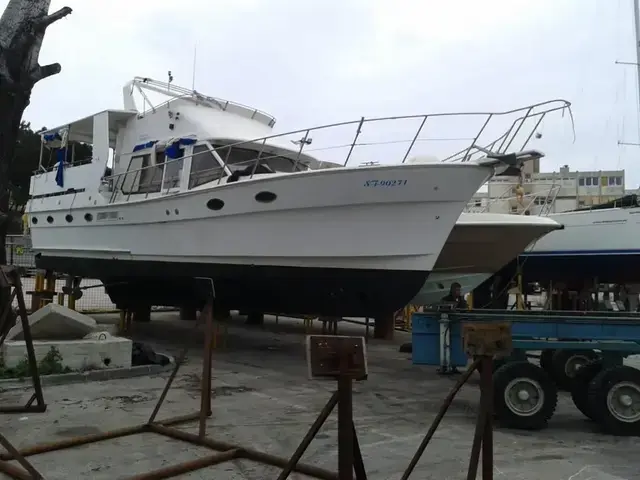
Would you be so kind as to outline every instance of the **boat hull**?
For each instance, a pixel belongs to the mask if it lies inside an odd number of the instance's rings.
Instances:
[[[215,291],[216,303],[218,308],[260,312],[345,316],[375,316],[394,311],[409,303],[427,279],[429,272],[405,270],[359,269],[339,269],[190,263],[129,261],[54,257],[41,257],[37,262],[38,267],[59,271],[63,268],[88,276],[99,275],[107,293],[118,308],[132,308],[151,305],[201,307],[211,291],[212,282]]]
[[[585,281],[592,282],[596,277],[600,283],[640,283],[640,248],[638,244],[638,235],[640,231],[640,208],[617,208],[568,212],[549,216],[565,226],[563,230],[551,233],[533,244],[506,268],[506,274],[514,275],[518,261],[522,267],[524,281],[546,283],[553,281],[568,282],[581,289]]]
[[[533,216],[523,216],[507,214],[481,213],[462,213],[448,238],[439,256],[433,272],[411,303],[419,305],[428,305],[441,302],[442,298],[448,294],[451,284],[459,282],[463,294],[469,293],[516,257],[533,241],[555,230],[562,229],[561,225],[551,219]]]
[[[110,285],[106,290],[120,309],[132,304],[175,305],[199,302],[203,293],[188,293],[204,277],[214,281],[217,301],[226,308],[263,312],[290,312],[327,315],[372,316],[390,313],[404,306],[415,296],[429,275],[449,234],[469,198],[492,172],[490,168],[469,164],[433,164],[326,170],[260,178],[172,195],[94,207],[79,194],[76,198],[55,197],[48,203],[35,201],[29,214],[43,220],[51,215],[53,222],[39,221],[32,230],[33,248],[38,254],[37,267],[84,277],[97,278]],[[273,193],[271,203],[256,200],[263,191]],[[64,221],[67,215],[73,215],[73,222]],[[211,199],[221,200],[212,206]]]
[[[410,303],[414,305],[429,305],[441,303],[443,298],[448,295],[451,285],[455,282],[461,284],[461,293],[465,295],[471,292],[479,285],[489,278],[493,274],[489,273],[471,273],[467,274],[457,273],[432,272],[418,293]]]

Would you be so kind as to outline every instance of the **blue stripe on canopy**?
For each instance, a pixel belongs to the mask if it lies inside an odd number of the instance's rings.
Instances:
[[[134,146],[133,151],[134,152],[147,149],[153,147],[157,142],[157,140],[152,140],[154,141],[149,141],[145,143]]]

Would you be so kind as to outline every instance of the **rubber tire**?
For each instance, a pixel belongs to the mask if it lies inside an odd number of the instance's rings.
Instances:
[[[595,421],[594,414],[590,408],[590,404],[588,397],[589,386],[592,380],[602,371],[604,367],[602,359],[596,359],[589,362],[579,369],[572,381],[571,397],[576,408],[588,418]]]
[[[569,391],[571,391],[573,387],[573,379],[575,378],[567,375],[565,370],[567,362],[574,356],[583,356],[588,358],[587,363],[598,358],[598,355],[592,350],[556,350],[552,358],[552,370],[551,377],[556,383],[559,388]]]
[[[494,375],[494,413],[502,427],[529,430],[539,430],[545,428],[556,409],[558,398],[558,391],[556,385],[546,372],[539,367],[527,361],[508,362],[499,368]],[[520,416],[514,413],[507,405],[504,399],[504,394],[509,382],[519,377],[530,378],[541,385],[544,395],[543,407],[532,416]]]
[[[540,356],[539,363],[541,368],[551,376],[553,376],[552,363],[552,358],[556,350],[551,349],[547,349],[542,351]]]
[[[621,436],[636,436],[640,435],[640,419],[633,423],[622,422],[616,419],[609,411],[607,407],[607,395],[613,386],[623,381],[632,382],[640,387],[640,370],[629,366],[617,366],[603,370],[589,383],[588,395],[589,407],[594,415],[594,419],[605,433]]]

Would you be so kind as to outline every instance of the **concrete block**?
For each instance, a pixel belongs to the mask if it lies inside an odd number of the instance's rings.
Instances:
[[[52,346],[57,348],[60,353],[63,365],[75,371],[91,369],[116,368],[130,368],[132,355],[132,341],[125,338],[102,335],[97,334],[95,338],[76,340],[44,340],[34,341],[34,347],[37,360],[41,361],[49,352]],[[2,345],[2,353],[5,366],[11,368],[26,358],[26,346],[23,340],[7,341]]]
[[[60,305],[51,303],[33,313],[29,317],[30,329],[34,340],[68,340],[81,339],[86,335],[96,330],[97,324],[93,318]],[[10,330],[6,340],[23,340],[22,324],[19,322]]]

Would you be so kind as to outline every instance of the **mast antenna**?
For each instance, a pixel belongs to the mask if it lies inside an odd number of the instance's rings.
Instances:
[[[192,78],[192,90],[196,91],[195,90],[196,68],[197,52],[197,44],[194,44],[193,57]]]

